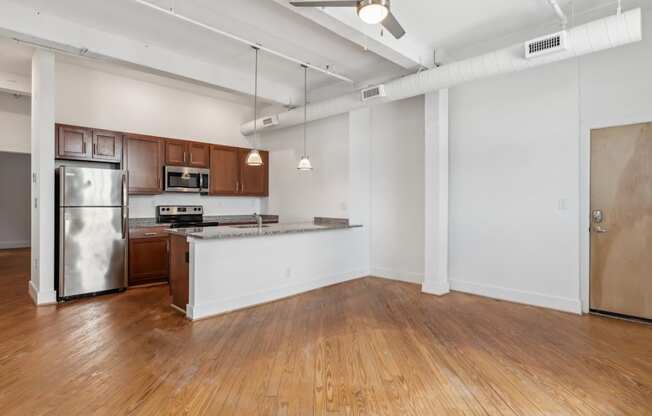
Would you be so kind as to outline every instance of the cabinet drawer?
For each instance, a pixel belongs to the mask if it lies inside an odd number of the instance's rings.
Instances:
[[[132,239],[158,238],[166,238],[170,235],[165,231],[167,227],[140,227],[138,228],[131,228],[129,238]]]

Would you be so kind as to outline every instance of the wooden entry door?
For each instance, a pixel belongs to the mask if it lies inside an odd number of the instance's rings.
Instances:
[[[647,123],[593,130],[591,134],[591,264],[590,301],[591,309],[648,319],[652,319],[652,123]]]

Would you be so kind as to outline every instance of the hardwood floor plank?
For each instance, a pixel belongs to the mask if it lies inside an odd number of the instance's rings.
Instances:
[[[29,250],[0,251],[0,414],[5,415],[482,415],[579,415],[583,416],[652,415],[652,326],[592,316],[579,316],[457,293],[441,297],[424,295],[416,285],[371,278],[361,279],[192,324],[171,308],[167,287],[153,287],[36,309],[28,297]]]

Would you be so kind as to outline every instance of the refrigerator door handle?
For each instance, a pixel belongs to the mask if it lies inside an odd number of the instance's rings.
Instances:
[[[127,239],[127,233],[128,213],[128,208],[126,207],[122,207],[122,238],[123,240]]]

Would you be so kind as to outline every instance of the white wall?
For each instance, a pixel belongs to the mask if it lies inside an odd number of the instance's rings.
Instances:
[[[12,94],[0,92],[0,151],[22,153],[29,153],[30,149],[30,98],[23,96],[16,97]]]
[[[450,93],[450,275],[452,288],[518,300],[518,296],[528,296],[530,302],[574,310],[578,307],[579,241],[579,141],[576,62],[570,61],[455,88]],[[566,210],[560,210],[560,204],[566,205]]]
[[[591,128],[652,120],[652,71],[651,12],[647,9],[644,20],[644,42],[536,69],[464,85],[452,89],[450,95],[450,148],[451,152],[450,227],[450,272],[452,288],[500,298],[578,312],[581,299],[588,299],[586,282],[588,258],[586,242],[588,223],[588,136]]]
[[[296,168],[303,151],[303,125],[262,134],[261,141],[263,147],[270,150],[270,194],[266,209],[269,213],[278,213],[283,221],[297,221],[312,220],[314,216],[335,217],[348,217],[349,181],[349,133],[348,114],[338,116],[313,122],[308,124],[308,151],[313,167],[313,172],[299,172]]]
[[[237,146],[250,147],[250,141],[240,134],[240,124],[252,117],[252,109],[247,106],[126,76],[106,72],[58,60],[57,68],[56,121],[61,123],[101,128],[127,132]],[[130,214],[131,218],[154,217],[154,206],[162,204],[203,204],[208,215],[234,214],[260,212],[261,208],[259,198],[231,198],[201,197],[194,195],[167,194],[158,196],[132,196],[130,200]]]
[[[31,171],[30,164],[30,156],[27,154],[0,152],[0,189],[4,193],[0,200],[0,249],[30,247],[30,175]]]
[[[371,270],[374,275],[419,283],[423,282],[424,266],[424,114],[424,97],[420,96],[404,100],[371,107],[371,124],[372,128],[371,149],[372,156],[371,167],[371,245]]]

